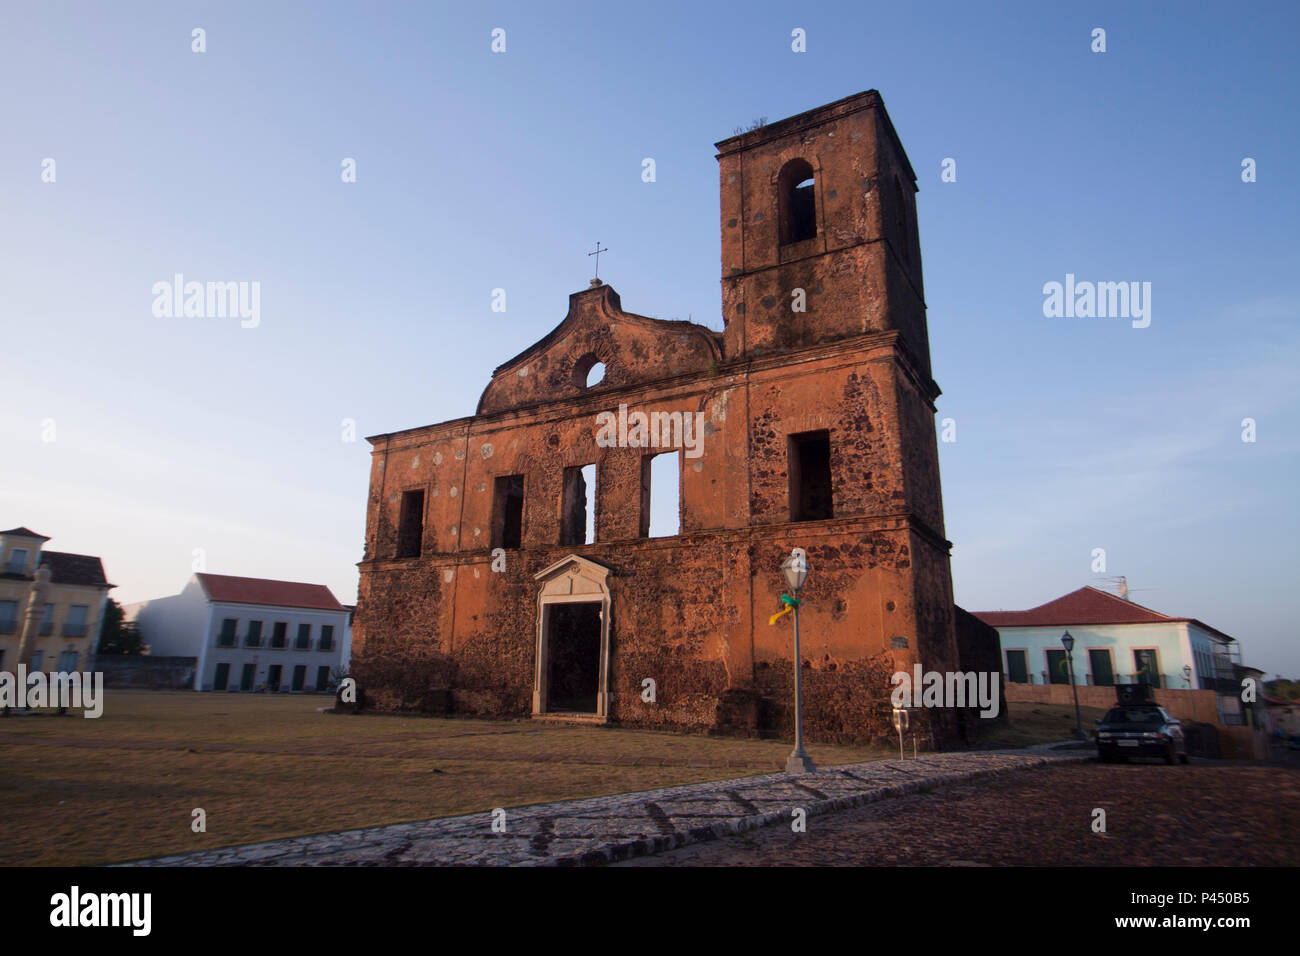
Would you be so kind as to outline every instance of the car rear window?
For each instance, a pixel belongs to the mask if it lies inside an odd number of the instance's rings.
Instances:
[[[1104,719],[1104,723],[1118,723],[1151,724],[1162,723],[1164,719],[1163,715],[1158,708],[1117,708],[1111,710]]]

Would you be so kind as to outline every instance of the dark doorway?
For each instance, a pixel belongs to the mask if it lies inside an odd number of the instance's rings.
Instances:
[[[240,690],[245,692],[253,690],[255,672],[255,664],[248,663],[243,665],[241,673],[240,686]]]
[[[291,690],[295,692],[301,692],[305,686],[306,665],[295,665],[292,673],[291,684]]]
[[[601,604],[584,602],[551,604],[548,609],[547,640],[548,686],[547,711],[552,712],[596,714],[599,685],[601,638]]]
[[[279,692],[281,684],[282,665],[270,665],[268,669],[267,683],[267,687],[270,692]]]

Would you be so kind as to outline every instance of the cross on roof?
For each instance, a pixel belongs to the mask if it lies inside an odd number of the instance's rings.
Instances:
[[[609,250],[606,248],[601,248],[599,241],[597,239],[596,244],[596,250],[592,253],[588,253],[589,257],[594,256],[596,257],[595,272],[594,278],[598,278],[598,274],[599,254]]]

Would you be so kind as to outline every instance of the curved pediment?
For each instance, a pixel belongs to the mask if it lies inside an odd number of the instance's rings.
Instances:
[[[660,320],[623,311],[616,291],[604,284],[571,295],[569,311],[564,320],[544,338],[496,369],[478,404],[477,414],[492,413],[545,402],[568,399],[709,369],[722,358],[722,335],[692,322]],[[586,371],[597,361],[605,364],[605,378],[591,389],[585,386]]]

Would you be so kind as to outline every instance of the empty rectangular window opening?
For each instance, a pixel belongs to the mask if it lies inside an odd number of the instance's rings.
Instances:
[[[792,522],[830,519],[833,513],[829,431],[823,430],[789,436],[788,457],[789,491]]]
[[[524,475],[510,475],[497,477],[494,483],[494,498],[491,541],[491,548],[517,549],[521,547],[523,512]]]
[[[782,244],[801,242],[815,237],[817,232],[816,224],[815,171],[807,159],[795,158],[786,163],[782,168],[778,176],[780,240]]]
[[[595,514],[596,468],[595,464],[565,468],[563,474],[562,514],[561,519],[561,545],[578,545],[595,543]]]
[[[644,537],[678,536],[681,530],[680,452],[670,452],[643,457],[641,479],[641,524],[640,533]]]
[[[814,182],[810,179],[795,187],[792,195],[791,210],[791,241],[799,241],[816,236],[816,226]]]
[[[417,557],[421,554],[424,516],[424,490],[404,491],[402,495],[396,558]]]

